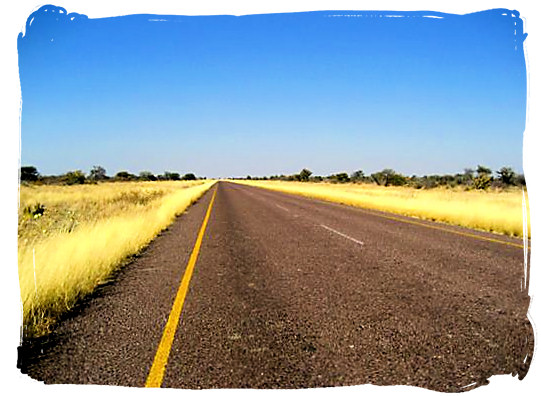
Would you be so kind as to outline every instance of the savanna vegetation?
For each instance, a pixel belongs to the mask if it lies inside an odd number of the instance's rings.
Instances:
[[[269,180],[314,182],[372,184],[383,186],[406,186],[418,189],[427,189],[439,187],[462,187],[467,190],[472,189],[485,190],[507,188],[517,186],[525,186],[525,179],[523,174],[518,174],[510,167],[503,167],[495,172],[483,165],[478,165],[476,169],[466,168],[463,173],[438,175],[406,176],[389,168],[367,175],[361,169],[350,174],[342,172],[325,176],[314,175],[309,169],[302,169],[298,174],[284,175],[277,175],[258,177],[248,175],[240,180]]]
[[[527,205],[524,176],[516,173],[509,167],[503,167],[494,175],[490,169],[480,165],[476,171],[467,168],[461,175],[404,176],[391,169],[385,169],[367,176],[361,170],[351,174],[341,173],[323,177],[314,175],[307,168],[296,174],[287,176],[255,177],[247,177],[237,182],[328,201],[452,224],[512,236],[521,237],[531,229],[528,221],[525,231],[523,217],[523,204]]]
[[[187,173],[183,175],[177,172],[166,171],[162,174],[155,175],[149,171],[141,171],[138,175],[125,171],[119,171],[113,176],[107,175],[106,169],[97,165],[92,168],[87,174],[80,170],[73,170],[60,175],[41,175],[35,166],[22,166],[20,169],[20,179],[21,183],[47,184],[61,184],[65,185],[84,184],[92,184],[105,181],[115,182],[136,181],[174,181],[183,180],[187,181],[194,180],[205,180],[205,177],[198,178],[192,173]]]
[[[56,178],[55,184],[46,181],[35,171],[26,167],[21,173],[18,238],[18,257],[20,288],[23,307],[23,329],[25,336],[38,336],[47,333],[60,315],[74,306],[78,300],[109,279],[112,273],[126,262],[126,258],[138,252],[190,205],[212,186],[213,181],[195,180],[195,176],[181,182],[175,175],[165,181],[134,181],[117,174],[114,178],[104,179],[104,172],[96,168],[87,176],[72,172]],[[112,179],[123,182],[103,182]]]

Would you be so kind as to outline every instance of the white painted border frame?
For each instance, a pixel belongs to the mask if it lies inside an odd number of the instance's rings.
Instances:
[[[540,85],[539,81],[541,18],[534,1],[430,1],[422,0],[396,1],[307,0],[241,1],[237,0],[219,1],[202,0],[189,2],[178,0],[129,1],[125,0],[110,1],[98,0],[90,1],[61,0],[49,2],[70,12],[78,12],[92,18],[137,14],[207,15],[224,14],[236,15],[323,10],[353,10],[434,11],[461,14],[496,8],[506,8],[519,11],[524,21],[524,29],[528,36],[525,43],[525,52],[528,75],[528,90],[527,123],[524,138],[524,168],[529,193],[532,237],[532,250],[530,264],[530,319],[538,336],[535,320],[541,318],[539,296],[541,278],[536,225],[541,221],[538,213],[540,198],[540,155],[536,151],[541,149],[539,99]],[[17,176],[20,154],[20,89],[17,62],[17,36],[24,28],[27,17],[41,6],[49,3],[32,0],[11,0],[9,5],[3,4],[0,39],[2,43],[1,104],[1,159],[4,172],[0,207],[3,287],[1,288],[3,321],[1,344],[0,370],[4,388],[19,392],[38,392],[46,394],[70,394],[74,391],[92,395],[96,391],[122,395],[143,392],[158,394],[160,390],[86,386],[45,386],[20,373],[16,367],[17,351],[20,335],[19,325],[21,318],[17,268],[17,245],[16,232],[17,225],[18,185]],[[533,395],[537,389],[541,389],[541,364],[537,337],[534,357],[528,374],[522,382],[508,375],[491,377],[490,385],[477,388],[467,394],[484,395],[519,393],[523,395]],[[246,390],[242,393],[317,394],[331,395],[338,391],[338,395],[356,395],[360,393],[383,395],[407,394],[411,395],[436,394],[432,391],[409,387],[379,387],[362,385],[353,387],[302,390],[296,391],[268,391]],[[233,395],[238,391],[216,390],[203,393],[217,392],[221,395]],[[190,391],[168,390],[177,394],[194,393]]]

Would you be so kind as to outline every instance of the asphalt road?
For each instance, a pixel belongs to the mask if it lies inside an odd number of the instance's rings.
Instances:
[[[138,258],[119,272],[114,281],[102,288],[63,321],[51,337],[23,345],[19,350],[19,367],[32,378],[47,383],[87,383],[143,387],[146,381],[178,289],[214,190],[218,189],[171,348],[161,387],[183,388],[299,388],[367,384],[390,385],[407,384],[440,391],[469,390],[484,384],[490,375],[511,373],[525,376],[533,353],[533,329],[527,318],[529,297],[524,287],[524,251],[520,240],[452,227],[375,212],[229,183],[220,182],[156,239]],[[510,243],[498,243],[484,237]]]

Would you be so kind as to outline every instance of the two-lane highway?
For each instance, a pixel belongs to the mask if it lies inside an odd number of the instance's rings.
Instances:
[[[188,388],[290,388],[366,384],[408,384],[443,391],[455,391],[474,388],[493,374],[526,373],[533,353],[533,330],[527,318],[529,298],[524,286],[524,255],[520,240],[333,204],[237,184],[220,182],[162,235],[155,240],[141,256],[122,271],[115,281],[59,326],[56,335],[45,345],[21,349],[20,366],[32,377],[48,383],[90,383],[144,386],[147,381],[176,298],[199,233],[201,241],[178,323],[169,347],[161,386]],[[208,224],[201,224],[208,213]]]

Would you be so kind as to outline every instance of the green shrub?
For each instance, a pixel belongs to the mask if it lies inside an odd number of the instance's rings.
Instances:
[[[20,178],[21,182],[24,181],[37,181],[39,177],[39,174],[35,166],[22,166],[20,169]]]
[[[80,184],[84,184],[86,179],[85,175],[82,171],[78,170],[74,170],[76,171],[71,171],[66,173],[62,178],[64,183],[68,185]]]

